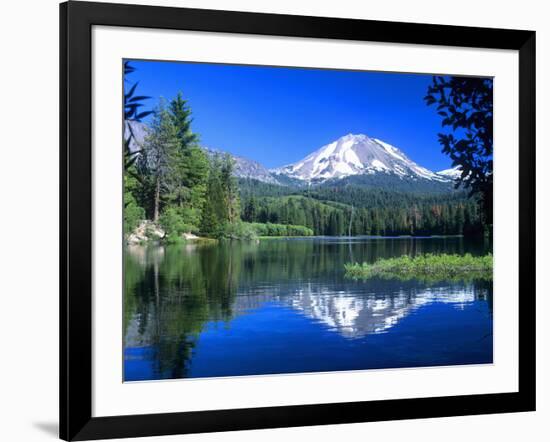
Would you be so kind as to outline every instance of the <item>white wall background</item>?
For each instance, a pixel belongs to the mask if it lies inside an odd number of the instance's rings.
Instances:
[[[2,238],[0,245],[0,441],[38,441],[53,440],[57,437],[58,377],[58,37],[58,0],[27,0],[23,2],[2,2],[0,20],[2,62],[0,68],[0,230]],[[390,0],[373,2],[346,0],[273,0],[261,2],[250,0],[159,0],[144,1],[134,0],[133,3],[295,14],[494,27],[533,29],[537,31],[537,121],[538,169],[537,222],[539,227],[537,272],[544,277],[550,264],[545,249],[550,247],[549,239],[540,230],[549,224],[549,175],[544,165],[550,163],[549,138],[545,123],[550,122],[550,111],[545,102],[550,98],[550,15],[545,3],[537,0],[501,1],[460,0],[452,4],[438,0]],[[550,306],[547,282],[540,277],[537,284],[538,302],[538,411],[534,413],[468,417],[286,429],[165,437],[148,440],[208,442],[303,440],[327,441],[337,439],[401,440],[430,442],[474,440],[543,440],[549,433],[550,406],[549,391],[550,350],[547,340],[550,328],[543,315]]]

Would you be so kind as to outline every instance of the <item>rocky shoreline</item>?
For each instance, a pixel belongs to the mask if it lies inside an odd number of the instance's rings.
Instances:
[[[142,220],[139,224],[126,238],[126,245],[138,245],[153,242],[162,242],[166,237],[166,232],[156,223],[150,220]],[[181,239],[187,241],[200,240],[201,238],[191,233],[181,233]]]

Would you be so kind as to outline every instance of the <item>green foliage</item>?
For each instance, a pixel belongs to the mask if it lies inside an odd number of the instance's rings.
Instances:
[[[178,92],[177,96],[170,102],[169,109],[172,120],[177,129],[177,134],[180,144],[182,152],[191,146],[195,145],[198,140],[198,136],[192,132],[191,128],[192,118],[191,119],[192,112],[181,92]]]
[[[201,226],[200,233],[210,237],[217,237],[221,227],[227,220],[227,213],[224,201],[223,190],[220,174],[221,167],[219,157],[215,156],[211,161],[209,170],[206,195],[202,211]]]
[[[126,194],[125,195],[124,223],[124,230],[125,234],[129,234],[138,226],[140,221],[144,218],[145,211],[140,206],[139,207],[131,195],[130,196],[131,199],[127,199]]]
[[[225,154],[222,158],[220,172],[220,180],[223,190],[224,206],[227,212],[227,219],[229,223],[234,223],[240,219],[240,200],[238,184],[236,179],[234,176],[234,159],[229,154]]]
[[[124,176],[124,233],[129,234],[138,226],[140,221],[145,218],[145,212],[143,208],[139,206],[134,194],[139,185],[137,179],[130,173],[126,172]]]
[[[235,240],[253,240],[257,239],[257,235],[256,231],[250,224],[239,221],[238,222],[228,223],[223,224],[218,230],[217,235],[216,235],[218,239]]]
[[[163,212],[158,221],[160,226],[161,226],[168,236],[181,236],[182,233],[197,232],[197,227],[188,222],[189,217],[186,217],[186,209],[181,209],[174,207],[168,207]]]
[[[205,152],[200,148],[196,146],[192,146],[187,149],[184,154],[184,160],[182,178],[183,185],[188,191],[188,197],[179,203],[197,210],[199,214],[204,204],[207,187],[207,183],[209,171],[209,159]]]
[[[206,194],[202,212],[201,227],[200,232],[206,236],[217,238],[230,237],[239,229],[240,217],[240,200],[237,182],[233,175],[233,159],[228,155],[223,156],[215,155],[211,160]]]
[[[134,192],[136,198],[145,209],[148,218],[157,221],[167,209],[173,209],[165,219],[172,218],[175,212],[181,218],[180,224],[187,225],[187,231],[196,232],[201,224],[201,213],[204,205],[209,171],[209,161],[204,151],[197,146],[197,135],[191,132],[191,111],[179,93],[176,98],[168,103],[161,99],[157,107],[135,169],[136,175],[139,179],[139,190]]]
[[[475,234],[481,230],[481,222],[477,205],[475,199],[468,199],[464,193],[457,192],[446,195],[420,195],[383,191],[374,192],[368,189],[344,188],[339,191],[328,189],[313,191],[307,196],[295,195],[276,197],[257,197],[250,193],[244,197],[247,202],[242,213],[242,218],[248,222],[302,225],[312,230],[315,235],[328,235],[333,236],[350,235],[434,235]]]
[[[302,236],[313,236],[314,233],[313,230],[307,227],[299,225],[288,225],[268,223],[247,223],[255,232],[257,236],[270,237]]]
[[[409,279],[426,279],[431,281],[442,280],[451,280],[492,279],[493,265],[493,258],[491,253],[484,256],[473,256],[469,254],[462,255],[452,254],[424,254],[413,257],[406,255],[397,258],[379,259],[374,264],[364,263],[351,263],[345,264],[346,276],[357,279],[366,279],[374,277]]]
[[[191,131],[191,109],[180,93],[169,104],[169,115],[176,130],[176,134],[179,146],[172,160],[172,173],[166,191],[169,204],[193,209],[198,218],[192,222],[198,226],[206,191],[209,168],[208,156],[198,145],[198,136]]]
[[[185,241],[186,240],[179,235],[174,232],[173,232],[165,236],[163,242],[166,244],[170,245],[184,243]]]
[[[166,105],[165,100],[161,99],[156,109],[151,125],[138,161],[138,169],[141,174],[144,190],[148,204],[148,215],[156,222],[163,207],[169,198],[169,193],[172,185],[177,176],[180,156],[179,149],[179,141],[177,137],[177,129],[172,120]]]
[[[245,204],[243,208],[242,217],[243,221],[251,222],[255,219],[257,214],[258,208],[257,202],[254,196],[255,195],[250,195]]]
[[[442,117],[442,126],[450,129],[446,133],[439,133],[439,141],[442,147],[442,151],[453,160],[453,166],[460,166],[462,173],[457,181],[456,186],[462,185],[470,190],[470,195],[479,194],[486,223],[492,224],[493,161],[493,80],[489,78],[455,77],[434,76],[432,85],[428,89],[425,100],[428,105],[437,105],[438,114]]]

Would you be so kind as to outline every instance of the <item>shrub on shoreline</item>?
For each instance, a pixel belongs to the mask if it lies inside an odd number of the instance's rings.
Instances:
[[[227,223],[221,226],[215,237],[222,240],[253,240],[257,239],[257,235],[255,230],[247,223],[243,222],[236,222],[234,223]]]
[[[292,236],[313,236],[313,230],[307,227],[299,225],[287,225],[283,224],[263,223],[245,223],[248,225],[256,232],[257,236],[269,237],[271,236],[275,237]]]

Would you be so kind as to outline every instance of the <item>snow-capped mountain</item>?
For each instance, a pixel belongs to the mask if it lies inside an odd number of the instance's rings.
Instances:
[[[411,160],[399,149],[381,140],[363,135],[348,134],[310,154],[300,161],[271,171],[276,175],[283,175],[305,181],[323,181],[347,177],[355,175],[370,175],[379,174],[392,175],[399,178],[418,179],[439,182],[448,182],[452,179],[444,175],[439,175],[417,164]]]

